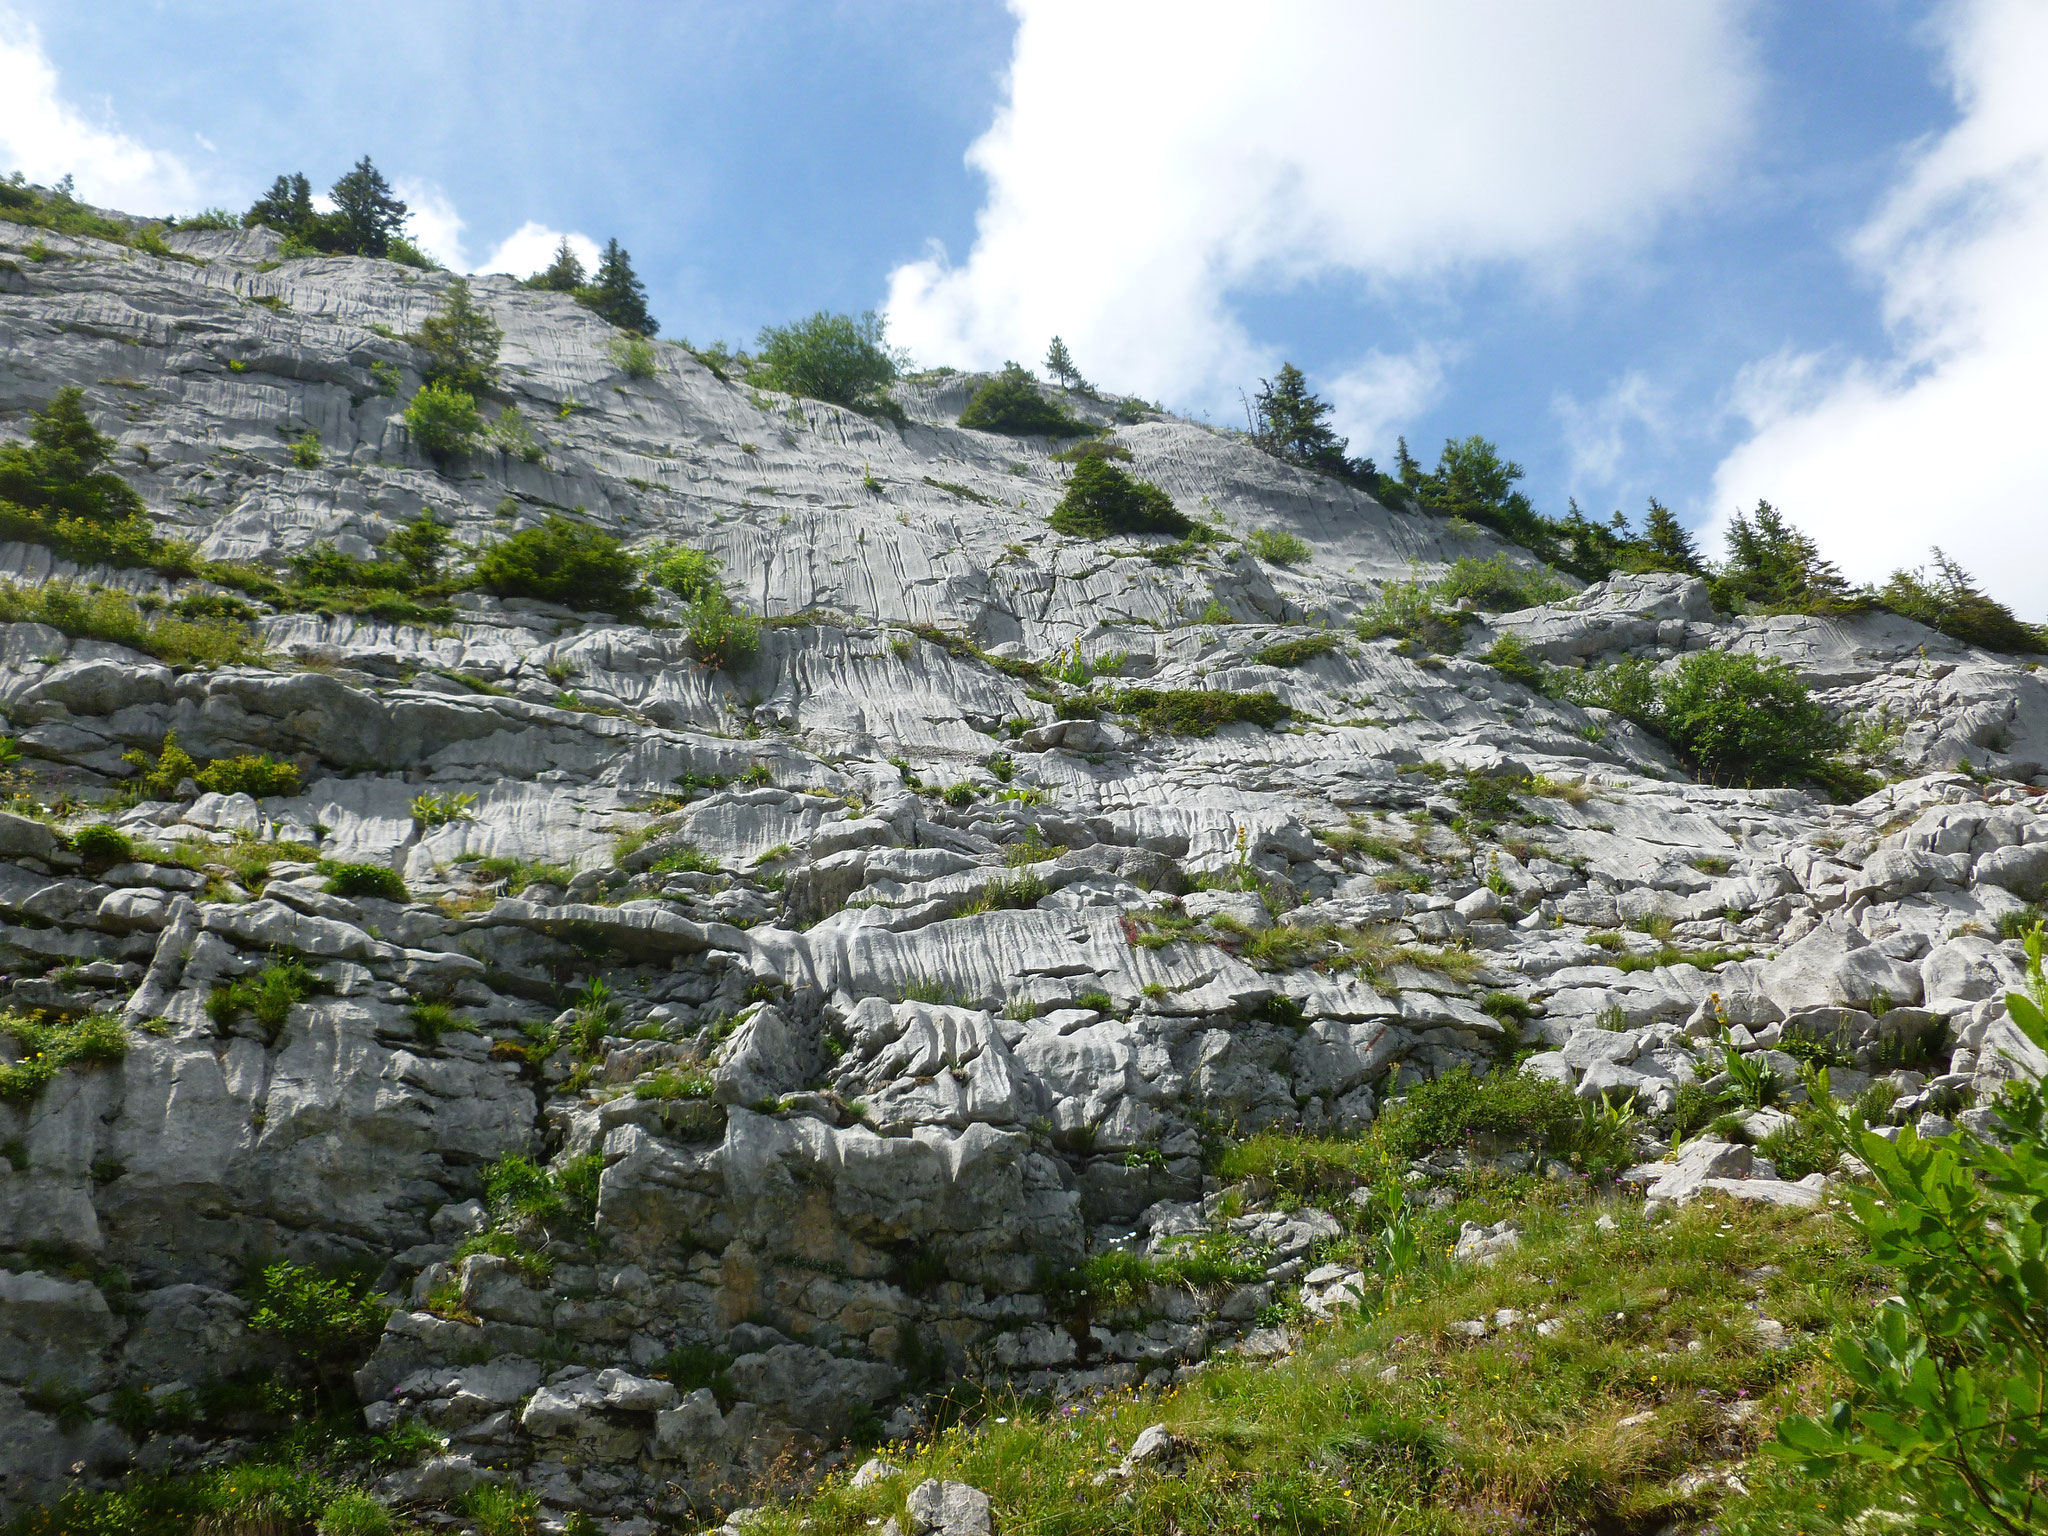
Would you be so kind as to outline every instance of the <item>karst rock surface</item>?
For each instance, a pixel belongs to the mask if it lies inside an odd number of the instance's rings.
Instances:
[[[636,546],[682,540],[715,553],[733,593],[770,620],[757,655],[732,672],[701,665],[665,603],[640,622],[469,593],[439,628],[303,614],[264,617],[267,664],[192,671],[33,624],[0,625],[0,700],[38,793],[106,797],[171,733],[198,759],[264,752],[301,768],[301,793],[134,802],[111,817],[141,844],[287,842],[401,874],[411,901],[332,895],[307,855],[274,863],[260,889],[167,862],[90,868],[39,820],[0,814],[0,962],[13,1006],[123,1017],[126,1056],[68,1067],[0,1112],[0,1499],[12,1505],[180,1452],[139,1447],[103,1410],[120,1387],[167,1393],[268,1366],[276,1340],[249,1326],[246,1277],[271,1260],[364,1268],[398,1304],[354,1382],[373,1428],[417,1416],[450,1437],[447,1456],[395,1475],[390,1497],[444,1498],[482,1477],[516,1477],[553,1507],[621,1514],[725,1503],[779,1458],[824,1453],[859,1426],[914,1427],[920,1393],[963,1376],[1056,1393],[1162,1379],[1238,1339],[1309,1270],[1314,1307],[1352,1294],[1312,1262],[1328,1216],[1255,1213],[1228,1224],[1268,1261],[1265,1280],[1074,1326],[1046,1283],[1094,1253],[1225,1227],[1204,1146],[1257,1128],[1356,1129],[1414,1079],[1541,1045],[1525,1069],[1655,1108],[1717,1066],[1723,1022],[1767,1055],[1793,1019],[1829,1032],[1878,1075],[1890,1041],[1946,1030],[1948,1074],[1904,1089],[1900,1114],[2029,1066],[2001,1006],[2021,959],[2000,929],[2048,875],[2048,685],[2030,668],[1896,618],[1731,620],[1688,577],[1633,576],[1468,627],[1462,657],[1356,640],[1346,623],[1383,583],[1516,548],[1284,465],[1225,432],[1147,411],[1114,429],[1134,471],[1228,534],[1283,529],[1312,555],[1277,566],[1228,540],[1160,564],[1155,541],[1066,539],[1046,526],[1069,471],[1047,443],[959,429],[973,377],[897,386],[904,425],[721,380],[684,348],[660,343],[651,379],[620,371],[610,328],[565,296],[474,280],[504,335],[500,383],[546,444],[540,463],[491,450],[439,467],[410,442],[401,407],[420,380],[414,333],[450,280],[378,260],[277,258],[268,232],[172,235],[183,261],[44,234],[48,260],[18,259],[32,232],[1,223],[0,435],[74,383],[160,526],[214,559],[276,562],[321,540],[364,555],[426,507],[473,547],[570,508]],[[1559,664],[1720,648],[1784,658],[1841,714],[1894,722],[1900,779],[1859,804],[1691,782],[1660,741],[1620,720],[1536,695],[1474,658],[1500,634]],[[1086,666],[1136,687],[1273,693],[1286,718],[1175,736],[1114,713],[1062,719],[1054,673]],[[585,1180],[540,1263],[490,1250],[484,1171],[513,1153]],[[295,956],[319,983],[276,1028],[209,1006],[217,987]],[[0,573],[29,585],[67,575],[165,601],[203,588],[132,570],[76,570],[12,543]],[[1450,792],[1464,773],[1530,778],[1517,817],[1470,837]],[[1726,1156],[1659,1172],[1666,1195],[1745,1174]],[[1328,632],[1337,644],[1290,667],[1256,659],[1274,642]],[[475,798],[437,826],[414,815],[420,795]],[[1620,968],[1665,943],[1716,961]],[[92,1399],[85,1415],[48,1409],[49,1382]],[[1357,934],[1382,946],[1372,968],[1339,963]],[[579,1017],[573,994],[596,976],[610,996]],[[324,458],[298,468],[290,447],[310,427]],[[1114,402],[1071,396],[1077,414],[1109,424]],[[458,1027],[421,1025],[420,1001],[446,1003]],[[1402,845],[1408,881],[1360,838]],[[1277,922],[1305,943],[1252,942]],[[559,1050],[528,1048],[559,1017]]]

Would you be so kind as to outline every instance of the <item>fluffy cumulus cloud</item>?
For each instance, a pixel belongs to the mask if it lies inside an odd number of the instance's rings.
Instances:
[[[989,181],[973,248],[956,266],[939,250],[892,273],[887,309],[894,337],[924,361],[983,366],[1039,356],[1058,331],[1089,375],[1122,389],[1234,409],[1237,386],[1279,361],[1233,311],[1233,296],[1330,278],[1377,284],[1427,282],[1490,263],[1538,264],[1544,281],[1639,241],[1660,213],[1710,183],[1733,154],[1749,120],[1755,76],[1738,0],[1558,0],[1542,6],[1502,6],[1490,0],[1278,0],[1255,15],[1220,0],[1102,6],[1071,0],[1012,0],[1019,22],[1004,105],[968,157]],[[1394,358],[1363,350],[1329,392],[1363,443],[1427,399],[1440,382],[1444,353],[1427,348]]]
[[[521,277],[529,276],[550,264],[564,239],[587,271],[594,271],[601,254],[597,242],[582,233],[560,231],[534,221],[527,221],[500,243],[475,269],[482,272],[507,273]]]
[[[1920,564],[1935,542],[1975,572],[1988,589],[2032,618],[2048,607],[2048,437],[2041,406],[2048,355],[2048,115],[2041,102],[2048,71],[2048,7],[2035,0],[1978,0],[1950,8],[1943,16],[1944,58],[1960,116],[1952,128],[1919,150],[1884,203],[1851,243],[1851,254],[1880,282],[1895,352],[1877,360],[1787,354],[1760,361],[1743,372],[1734,396],[1750,435],[1717,469],[1713,508],[1721,518],[1764,497],[1809,531],[1854,578],[1881,579],[1895,566]]]
[[[20,170],[29,180],[47,185],[72,174],[80,199],[102,206],[145,213],[192,212],[215,189],[176,156],[144,145],[115,126],[110,111],[90,115],[66,100],[36,28],[27,19],[0,3],[0,141],[0,172]]]

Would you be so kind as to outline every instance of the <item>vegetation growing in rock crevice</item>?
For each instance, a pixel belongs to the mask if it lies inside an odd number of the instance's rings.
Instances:
[[[977,390],[958,419],[962,427],[1011,435],[1061,437],[1086,435],[1095,430],[1040,393],[1036,378],[1020,364],[1013,361],[1006,363],[1000,372]]]
[[[621,615],[635,615],[645,603],[636,559],[614,537],[594,526],[572,522],[558,514],[550,514],[541,526],[526,529],[482,550],[475,563],[477,585],[502,596],[533,598],[583,609],[599,609]]]
[[[872,312],[856,316],[820,311],[784,326],[765,326],[759,334],[751,380],[757,385],[862,411],[888,413],[887,387],[898,377],[904,362],[903,354],[888,345],[885,318]]]
[[[1170,497],[1156,485],[1135,478],[1111,462],[1096,457],[1077,461],[1068,487],[1048,521],[1056,531],[1075,537],[1099,539],[1119,534],[1161,534],[1176,538],[1186,538],[1197,526],[1175,507]]]

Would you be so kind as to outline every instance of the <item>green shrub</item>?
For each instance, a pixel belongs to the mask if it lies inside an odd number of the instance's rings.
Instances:
[[[1517,636],[1505,634],[1498,637],[1493,645],[1480,655],[1478,659],[1492,666],[1505,677],[1534,691],[1543,692],[1548,677],[1547,670],[1541,661],[1532,655]]]
[[[424,827],[432,828],[463,820],[473,820],[477,795],[472,792],[458,792],[440,796],[429,791],[413,798],[409,807],[414,820]]]
[[[117,524],[144,514],[143,498],[120,476],[109,468],[119,444],[95,429],[85,411],[81,388],[69,385],[56,393],[46,406],[32,414],[28,440],[0,442],[0,500],[52,522],[66,517],[101,525]]]
[[[413,340],[427,355],[426,379],[431,384],[471,397],[487,392],[494,380],[503,333],[487,312],[477,306],[466,278],[456,277],[450,283],[439,311],[425,319]]]
[[[257,1020],[273,1043],[287,1022],[291,1008],[320,990],[321,984],[297,957],[286,957],[272,963],[259,972],[213,988],[205,1007],[217,1027],[226,1028],[245,1010]]]
[[[117,865],[135,861],[137,856],[134,844],[128,836],[110,824],[96,822],[71,833],[67,840],[70,850],[81,858],[88,873],[96,876]]]
[[[1019,363],[1007,362],[999,374],[978,389],[959,418],[961,427],[1013,435],[1082,436],[1093,430],[1041,394],[1035,377]]]
[[[475,1525],[478,1536],[539,1536],[539,1496],[504,1484],[484,1484],[470,1490],[461,1501],[463,1510]]]
[[[887,386],[897,378],[902,364],[901,356],[886,343],[886,319],[870,311],[858,317],[821,311],[783,327],[763,327],[757,341],[757,365],[752,376],[757,384],[792,394],[858,409],[873,409],[886,399]]]
[[[251,1330],[277,1336],[291,1353],[306,1364],[319,1367],[351,1359],[367,1351],[380,1336],[391,1307],[385,1298],[375,1295],[362,1277],[331,1277],[305,1265],[280,1261],[264,1266],[249,1290]]]
[[[1305,541],[1290,532],[1274,529],[1258,529],[1246,536],[1245,545],[1255,557],[1272,564],[1291,565],[1308,561],[1312,555],[1312,549]]]
[[[324,889],[327,893],[349,898],[370,897],[399,902],[409,901],[409,894],[400,873],[386,866],[364,863],[354,863],[323,859],[318,864],[318,871],[327,878]]]
[[[1334,635],[1321,634],[1272,643],[1256,652],[1251,659],[1259,664],[1274,667],[1294,667],[1335,650],[1339,643]]]
[[[1564,1145],[1580,1120],[1580,1107],[1571,1090],[1558,1083],[1517,1072],[1496,1072],[1481,1078],[1462,1067],[1411,1086],[1402,1102],[1389,1105],[1377,1125],[1377,1133],[1390,1154],[1409,1160],[1481,1137],[1505,1143]]]
[[[29,589],[0,581],[0,622],[44,623],[74,637],[105,641],[145,652],[175,666],[211,667],[252,662],[260,658],[260,650],[249,630],[241,624],[209,619],[191,620],[171,615],[147,616],[131,597],[117,591],[87,587],[68,581],[55,581]]]
[[[535,598],[581,609],[599,609],[621,615],[637,614],[644,601],[633,556],[614,538],[599,528],[575,523],[552,513],[540,527],[527,529],[483,550],[476,563],[478,585],[502,596]]]
[[[2040,653],[2048,650],[2048,629],[2021,621],[2006,605],[1982,592],[1965,569],[1937,548],[1933,550],[1934,572],[1897,570],[1877,596],[1884,607],[1968,644],[2006,653]]]
[[[647,574],[652,583],[674,593],[685,602],[693,601],[716,589],[720,562],[709,552],[686,545],[663,544],[649,551],[646,557]]]
[[[1769,1450],[1811,1474],[1832,1475],[1854,1467],[1883,1477],[1877,1506],[1912,1511],[1884,1524],[2004,1536],[2041,1529],[2048,1518],[2048,1101],[2041,1084],[2020,1077],[1990,1107],[1997,1123],[1987,1138],[1964,1134],[1922,1141],[1909,1126],[1892,1143],[1821,1102],[1814,1109],[1839,1147],[1862,1160],[1874,1187],[1845,1183],[1852,1224],[1899,1286],[1871,1320],[1837,1334],[1833,1356],[1850,1390],[1822,1422],[1799,1414],[1785,1417]],[[2038,1050],[2048,1050],[2048,993],[2041,976],[2041,933],[2029,936],[2028,991],[2007,995],[2007,1016]]]
[[[489,428],[489,439],[502,451],[516,456],[526,463],[540,463],[545,457],[546,447],[536,435],[517,406],[507,406]]]
[[[1844,731],[1824,707],[1812,700],[1796,673],[1785,662],[1716,651],[1701,651],[1683,657],[1672,676],[1659,680],[1656,725],[1698,774],[1717,783],[1785,784],[1820,773],[1827,756],[1844,744]]]
[[[614,364],[631,379],[645,380],[655,376],[657,369],[655,350],[644,337],[628,334],[611,338],[607,344],[607,351]]]
[[[19,1060],[0,1064],[0,1101],[21,1102],[34,1100],[57,1074],[73,1064],[101,1064],[119,1061],[127,1050],[127,1038],[120,1021],[108,1014],[91,1014],[76,1020],[59,1019],[53,1022],[39,1013],[35,1018],[12,1011],[0,1011],[0,1033],[12,1038],[19,1050]]]
[[[634,1098],[644,1100],[709,1099],[716,1087],[709,1076],[698,1070],[664,1068],[649,1078],[643,1079],[634,1085]]]
[[[309,470],[318,468],[322,461],[322,444],[318,431],[308,430],[292,442],[290,455],[295,467]]]
[[[1554,602],[1570,595],[1571,589],[1551,572],[1528,570],[1512,565],[1503,554],[1483,561],[1462,556],[1435,585],[1436,594],[1451,605],[1468,599],[1475,607],[1489,611],[1508,611]]]
[[[1245,721],[1271,730],[1292,713],[1271,691],[1235,692],[1220,690],[1175,690],[1125,689],[1108,695],[1109,706],[1118,712],[1135,716],[1143,730],[1158,735],[1209,736],[1222,724]]]
[[[1559,696],[1579,705],[1609,710],[1649,729],[1656,729],[1658,677],[1655,663],[1645,658],[1629,658],[1610,666],[1551,674],[1550,689]]]
[[[1113,463],[1100,459],[1086,459],[1076,464],[1068,489],[1048,521],[1056,531],[1075,537],[1098,539],[1117,534],[1164,534],[1178,539],[1187,536],[1196,526],[1176,509],[1168,495],[1155,485],[1133,478]]]
[[[471,395],[448,384],[430,382],[421,387],[402,416],[420,447],[436,460],[443,463],[473,452],[482,442],[487,427]]]
[[[123,753],[122,761],[141,770],[136,782],[143,798],[158,800],[176,799],[178,785],[188,779],[197,780],[201,766],[176,743],[175,733],[167,733],[155,760],[139,750]]]
[[[320,1516],[314,1536],[393,1536],[397,1526],[390,1512],[369,1495],[359,1490],[346,1490],[329,1501]]]
[[[212,760],[194,776],[202,790],[226,794],[245,793],[255,798],[297,795],[301,788],[301,772],[293,763],[276,761],[265,755],[244,755]]]
[[[758,618],[733,602],[722,589],[714,586],[691,603],[685,630],[693,651],[701,661],[717,670],[731,670],[751,659],[758,649],[761,625]]]
[[[1361,611],[1355,626],[1360,639],[1401,638],[1435,651],[1455,650],[1461,642],[1464,625],[1474,621],[1467,614],[1439,609],[1431,590],[1412,580],[1405,582],[1390,582],[1382,587],[1373,605]]]

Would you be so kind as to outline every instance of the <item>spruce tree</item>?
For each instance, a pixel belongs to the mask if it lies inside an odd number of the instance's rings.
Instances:
[[[60,389],[45,408],[33,414],[28,440],[0,443],[0,501],[33,512],[110,524],[144,512],[142,497],[110,467],[118,444],[97,430],[85,410],[82,391],[77,385]]]
[[[1728,560],[1720,582],[1721,588],[1758,607],[1813,613],[1829,611],[1853,603],[1855,592],[1834,563],[1822,557],[1814,541],[1785,520],[1769,502],[1760,500],[1752,517],[1736,514],[1727,533]]]
[[[315,216],[310,194],[310,183],[303,173],[277,176],[269,190],[252,205],[242,220],[245,227],[264,225],[282,234],[300,233],[314,223]]]
[[[487,312],[476,305],[467,279],[458,277],[451,282],[441,310],[423,321],[416,342],[429,354],[428,380],[448,384],[474,397],[492,383],[503,333]]]
[[[1085,382],[1075,366],[1070,353],[1063,340],[1057,335],[1052,338],[1045,361],[1045,366],[1049,375],[1067,388],[1085,387]]]
[[[1338,436],[1324,420],[1334,408],[1307,390],[1304,374],[1291,363],[1284,363],[1274,380],[1264,380],[1255,402],[1254,440],[1269,453],[1305,467],[1340,468],[1344,465],[1347,440]]]
[[[524,286],[539,290],[572,293],[586,284],[589,276],[565,236],[560,242],[548,266],[524,280]]]
[[[608,241],[592,283],[578,292],[577,297],[602,318],[615,326],[647,337],[657,334],[660,326],[647,310],[645,286],[633,271],[628,253],[614,237]]]
[[[1671,512],[1653,497],[1649,501],[1642,543],[1646,547],[1653,569],[1695,575],[1704,575],[1704,565],[1691,535]]]
[[[336,248],[350,254],[383,257],[388,254],[392,239],[402,231],[408,212],[406,204],[394,196],[388,183],[366,155],[333,185],[329,193],[336,205],[335,223],[340,237]]]

